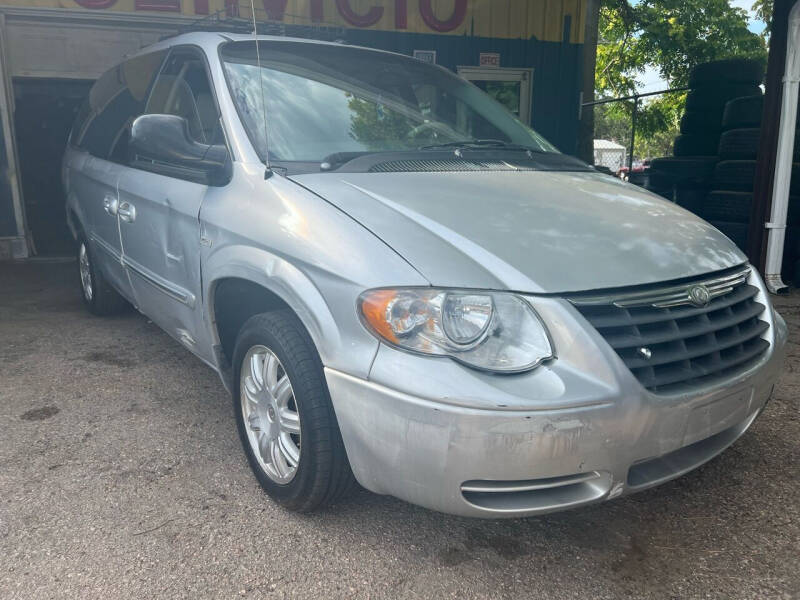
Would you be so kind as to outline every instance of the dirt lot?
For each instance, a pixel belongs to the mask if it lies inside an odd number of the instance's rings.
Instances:
[[[798,393],[800,293],[777,301],[792,330],[786,371],[764,415],[739,442],[707,466],[660,488],[601,505],[540,518],[492,522],[449,517],[362,491],[333,510],[308,516],[286,513],[262,494],[240,450],[230,401],[216,375],[138,313],[105,319],[90,317],[81,306],[73,264],[0,264],[0,598],[250,598],[658,598],[800,598],[800,425]]]

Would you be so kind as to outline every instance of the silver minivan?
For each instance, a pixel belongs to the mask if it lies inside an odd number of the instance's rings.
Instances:
[[[99,78],[74,127],[63,166],[68,222],[76,238],[82,297],[91,312],[105,316],[132,304],[218,373],[232,395],[240,438],[255,476],[271,498],[289,509],[306,511],[334,502],[358,483],[367,489],[448,513],[481,517],[533,515],[615,498],[674,478],[712,459],[745,432],[764,408],[782,367],[786,325],[773,308],[761,279],[734,244],[707,223],[664,199],[605,175],[560,152],[483,92],[444,69],[392,53],[305,40],[208,33],[180,35],[143,50]]]

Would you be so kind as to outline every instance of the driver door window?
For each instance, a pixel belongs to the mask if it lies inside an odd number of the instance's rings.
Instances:
[[[169,114],[182,117],[187,120],[190,134],[197,142],[210,145],[224,143],[224,139],[215,102],[202,57],[190,50],[177,50],[172,53],[158,77],[145,110],[145,114]]]

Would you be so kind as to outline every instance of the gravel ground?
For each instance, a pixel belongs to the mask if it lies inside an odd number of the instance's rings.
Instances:
[[[103,319],[86,314],[78,296],[74,263],[0,264],[0,598],[414,598],[800,598],[800,492],[798,394],[800,292],[777,301],[792,330],[787,368],[765,413],[739,442],[708,465],[667,485],[616,501],[546,517],[506,521],[480,521],[446,516],[363,491],[331,510],[307,516],[286,513],[261,492],[241,452],[229,399],[216,375],[138,313]]]

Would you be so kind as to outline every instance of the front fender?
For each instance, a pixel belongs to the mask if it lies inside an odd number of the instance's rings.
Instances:
[[[423,277],[374,234],[322,198],[277,174],[265,181],[263,166],[235,163],[232,181],[225,188],[210,189],[201,209],[201,225],[204,241],[201,254],[207,321],[212,331],[211,339],[219,343],[214,321],[214,288],[221,279],[236,277],[261,286],[283,300],[295,313],[305,326],[315,344],[324,365],[355,376],[366,377],[379,343],[362,325],[357,314],[356,299],[366,289],[389,286],[429,285]]]
[[[302,322],[316,346],[325,365],[335,361],[334,357],[343,349],[342,333],[337,325],[330,307],[312,280],[290,262],[263,249],[241,245],[231,245],[209,255],[204,265],[205,279],[204,296],[207,300],[208,323],[211,327],[211,338],[215,344],[219,344],[219,339],[213,319],[215,312],[215,288],[220,281],[230,278],[242,279],[259,285],[277,296],[289,306]],[[373,339],[375,343],[364,349],[365,356],[355,359],[355,363],[366,362],[367,368],[376,350],[377,341]]]

